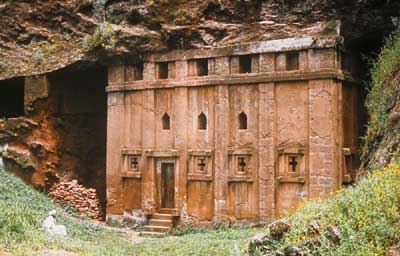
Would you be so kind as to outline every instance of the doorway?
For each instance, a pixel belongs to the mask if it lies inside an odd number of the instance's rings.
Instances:
[[[161,186],[160,190],[161,194],[161,208],[174,208],[175,206],[175,186],[174,163],[161,163]]]

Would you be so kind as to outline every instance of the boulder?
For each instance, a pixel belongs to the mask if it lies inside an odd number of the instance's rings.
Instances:
[[[282,238],[283,235],[290,229],[290,225],[287,220],[283,219],[281,219],[275,221],[269,225],[269,229],[270,233],[273,238],[278,239]]]
[[[252,238],[249,245],[249,253],[250,255],[254,254],[257,250],[257,247],[261,246],[267,236],[263,233],[256,233]]]
[[[330,225],[326,228],[327,232],[327,236],[330,241],[336,244],[340,242],[341,238],[341,234],[339,228],[335,226],[331,225]]]
[[[290,247],[285,248],[284,253],[285,256],[302,256],[306,254],[298,247],[294,246]]]

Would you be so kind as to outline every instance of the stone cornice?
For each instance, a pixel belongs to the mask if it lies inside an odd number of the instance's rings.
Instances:
[[[119,84],[110,84],[106,89],[107,92],[123,91],[129,91],[151,89],[186,87],[214,86],[219,85],[233,85],[254,84],[275,82],[294,81],[299,81],[321,79],[332,79],[351,82],[358,82],[350,76],[350,75],[334,69],[329,69],[321,71],[313,72],[290,71],[267,73],[238,74],[220,75],[213,75],[202,77],[189,77],[179,80],[167,79],[169,80],[140,81],[130,82]]]

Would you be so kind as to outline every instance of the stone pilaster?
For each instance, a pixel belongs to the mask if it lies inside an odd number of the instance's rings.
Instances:
[[[337,141],[336,141],[338,125],[337,108],[337,87],[333,80],[313,80],[309,82],[309,180],[309,196],[312,198],[326,196],[328,193],[337,189],[337,180],[339,171],[337,165],[338,157]]]
[[[214,146],[215,150],[214,171],[215,191],[214,195],[215,201],[214,207],[216,221],[220,221],[227,218],[228,178],[228,169],[227,148],[229,132],[229,91],[228,86],[216,86],[215,91],[215,144]]]
[[[188,95],[188,88],[176,88],[175,90],[174,101],[175,113],[173,121],[175,123],[174,128],[174,140],[175,148],[180,152],[179,163],[179,173],[175,174],[179,177],[178,180],[178,184],[176,184],[176,190],[177,196],[176,207],[180,209],[183,207],[183,203],[186,195],[187,169],[187,143],[188,139],[187,136],[188,114],[188,103],[187,99]]]
[[[107,161],[106,165],[107,199],[107,214],[123,214],[123,206],[122,181],[120,173],[122,168],[122,158],[121,149],[123,145],[125,116],[124,109],[124,93],[121,92],[108,93],[107,133]]]
[[[274,85],[273,83],[268,83],[264,84],[259,84],[259,159],[259,213],[260,221],[263,222],[270,220],[274,217],[275,200],[274,196],[275,192],[274,157],[275,156],[274,149],[275,142],[274,137],[274,131],[275,121]]]

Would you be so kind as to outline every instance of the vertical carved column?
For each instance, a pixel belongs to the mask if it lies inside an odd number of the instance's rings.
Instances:
[[[309,82],[309,175],[310,183],[309,194],[311,198],[319,197],[327,195],[328,193],[337,189],[337,175],[339,171],[338,160],[338,121],[337,86],[333,80],[313,80]]]
[[[143,107],[142,116],[143,114],[142,123],[142,149],[154,149],[155,145],[155,132],[154,127],[155,117],[154,109],[155,105],[154,98],[154,90],[145,90],[142,95],[143,95],[142,103]],[[142,179],[143,185],[142,189],[143,191],[144,200],[145,208],[147,203],[156,201],[156,188],[154,158],[145,156],[143,157],[147,157],[144,162]]]
[[[215,202],[215,220],[220,221],[226,219],[227,213],[227,206],[228,184],[227,179],[228,171],[227,147],[229,132],[229,95],[228,86],[216,86],[215,89],[215,145],[215,168],[214,172],[215,186],[214,192]]]
[[[174,137],[175,147],[180,153],[178,173],[176,173],[178,178],[176,186],[177,199],[176,202],[176,207],[180,209],[183,207],[184,201],[183,201],[186,195],[186,188],[187,156],[187,133],[188,115],[187,117],[188,109],[188,88],[176,88],[174,98],[175,106],[174,104],[175,109],[174,111],[175,113],[173,121],[174,123]]]
[[[275,201],[274,194],[275,193],[274,160],[275,156],[274,149],[275,142],[274,137],[275,108],[274,97],[274,83],[267,83],[265,84],[259,84],[259,159],[259,214],[261,222],[271,220],[274,216]]]
[[[108,98],[107,131],[108,129],[107,138],[107,161],[106,165],[107,193],[107,214],[123,214],[123,207],[122,182],[120,172],[122,165],[121,158],[122,160],[121,149],[123,145],[125,115],[124,96],[124,92],[114,92],[108,94]]]

